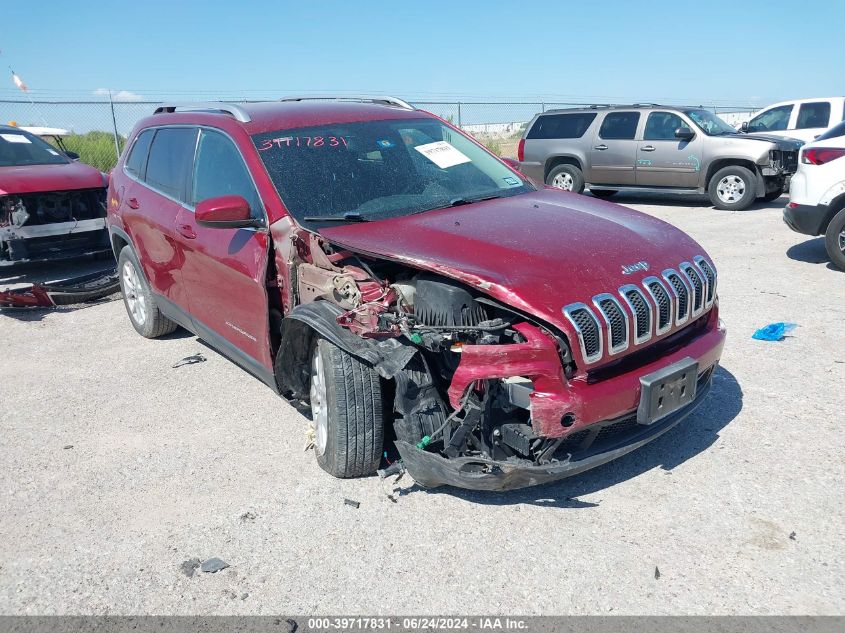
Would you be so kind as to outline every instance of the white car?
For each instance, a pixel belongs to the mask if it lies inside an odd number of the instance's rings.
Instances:
[[[816,141],[803,147],[800,152],[798,167],[790,182],[790,201],[784,210],[784,221],[797,232],[809,235],[825,235],[826,248],[832,262],[839,268],[845,271],[845,121],[821,135]]]
[[[845,120],[845,97],[827,97],[795,100],[777,103],[767,107],[741,126],[741,132],[762,133],[775,136],[796,138],[808,143],[813,141],[831,127]]]

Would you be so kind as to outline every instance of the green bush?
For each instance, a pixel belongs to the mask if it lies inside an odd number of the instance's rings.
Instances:
[[[499,139],[487,139],[482,141],[486,148],[498,156],[502,155],[501,143],[500,143]]]
[[[117,161],[114,139],[112,133],[100,131],[93,131],[85,134],[74,134],[62,137],[62,141],[68,151],[75,152],[80,156],[80,161],[93,166],[106,173],[113,168]],[[121,152],[125,143],[123,138],[119,138]]]

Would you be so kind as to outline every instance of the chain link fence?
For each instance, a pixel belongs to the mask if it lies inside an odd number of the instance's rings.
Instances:
[[[12,123],[21,127],[35,126],[61,128],[69,132],[61,141],[68,150],[79,154],[80,160],[104,171],[111,170],[125,144],[127,135],[138,120],[151,114],[161,101],[133,101],[129,102],[0,100],[0,124]],[[584,103],[542,102],[417,101],[412,104],[419,109],[431,112],[451,122],[471,134],[500,156],[515,157],[518,142],[527,124],[536,113],[548,110],[593,105]],[[748,106],[706,106],[735,126],[751,117],[755,109]],[[46,140],[56,143],[55,139],[45,136]]]

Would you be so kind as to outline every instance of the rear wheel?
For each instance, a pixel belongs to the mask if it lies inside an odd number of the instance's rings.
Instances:
[[[158,305],[142,273],[139,265],[131,247],[126,246],[121,250],[118,260],[118,269],[120,285],[126,310],[132,324],[138,333],[147,338],[156,338],[171,333],[177,328],[177,324],[166,317],[160,312]]]
[[[593,196],[603,199],[609,198],[620,192],[616,190],[598,189],[592,189],[591,187],[590,192]]]
[[[845,271],[845,208],[842,208],[833,218],[828,226],[825,236],[825,242],[827,251],[833,264],[841,270]]]
[[[578,193],[582,193],[584,189],[584,179],[583,174],[577,166],[568,164],[564,164],[553,168],[546,177],[546,184],[555,188]]]
[[[708,188],[709,197],[713,205],[717,208],[725,210],[744,210],[753,204],[756,198],[755,188],[756,180],[754,175],[749,169],[739,166],[728,166],[717,171],[711,179]]]
[[[375,370],[325,339],[318,339],[312,350],[311,369],[310,401],[315,434],[314,444],[318,464],[326,471],[336,477],[348,478],[372,474],[378,469],[382,453],[384,425],[384,410],[380,378]]]

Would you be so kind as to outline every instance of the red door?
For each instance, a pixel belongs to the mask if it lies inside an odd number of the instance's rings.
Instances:
[[[163,297],[185,312],[190,308],[181,272],[183,264],[182,237],[176,232],[176,219],[182,209],[198,129],[187,128],[164,128],[156,130],[150,148],[145,171],[137,176],[144,179],[143,183],[130,179],[122,199],[124,223],[132,229],[132,238],[145,275],[155,293]]]
[[[266,229],[243,229],[209,228],[196,225],[192,209],[181,209],[176,221],[183,256],[182,277],[189,297],[190,309],[198,334],[229,355],[237,356],[248,365],[255,362],[266,370],[273,371],[270,351],[268,303],[266,289],[266,277],[269,237]],[[240,152],[228,136],[216,131],[203,129],[198,143],[189,196],[191,207],[202,200],[223,195],[240,195],[248,201],[255,216],[264,219],[264,212],[257,192]]]

